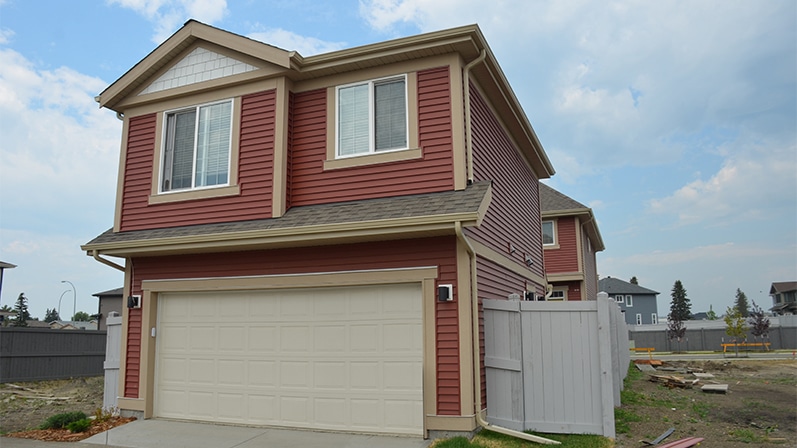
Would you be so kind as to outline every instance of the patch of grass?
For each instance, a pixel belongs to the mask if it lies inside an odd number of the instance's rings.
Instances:
[[[734,439],[740,441],[744,443],[759,443],[764,441],[764,438],[757,436],[752,430],[744,429],[736,429],[738,430],[731,431],[730,434]]]
[[[499,433],[487,430],[483,430],[470,441],[464,437],[457,437],[438,441],[433,444],[431,448],[537,448],[541,446],[540,444]],[[560,448],[608,448],[612,447],[612,441],[605,437],[594,435],[569,435],[528,432],[526,433],[561,442]]]
[[[615,429],[616,433],[620,434],[624,434],[630,432],[630,422],[638,422],[643,421],[643,418],[635,413],[629,410],[620,407],[614,409],[615,419]]]
[[[40,429],[59,429],[66,428],[71,423],[88,418],[85,413],[78,411],[76,412],[72,412],[57,414],[50,417],[40,426]]]
[[[707,403],[700,402],[696,402],[692,404],[692,411],[696,414],[702,419],[704,419],[708,416],[711,406]]]

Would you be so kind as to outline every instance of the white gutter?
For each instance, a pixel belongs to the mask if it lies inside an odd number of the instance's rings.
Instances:
[[[469,255],[471,286],[472,318],[473,352],[473,364],[475,395],[475,412],[476,422],[481,426],[488,430],[525,440],[543,444],[560,445],[560,442],[494,425],[488,422],[482,417],[481,388],[481,381],[479,342],[479,316],[477,282],[476,252],[469,241],[465,236],[462,230],[461,222],[455,222],[455,229],[457,237],[466,247]]]
[[[468,184],[472,184],[474,179],[473,168],[473,164],[471,118],[470,98],[469,79],[469,73],[472,67],[481,62],[486,58],[486,51],[482,48],[480,55],[475,59],[467,64],[464,68],[463,82],[464,86],[464,100],[465,114],[466,136],[467,177]]]

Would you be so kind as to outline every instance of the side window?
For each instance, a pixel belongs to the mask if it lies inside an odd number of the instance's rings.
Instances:
[[[562,301],[566,300],[566,292],[563,290],[553,290],[549,299],[547,300],[556,301]]]
[[[222,102],[192,107],[166,113],[160,188],[161,192],[179,191],[228,185],[230,176],[229,172],[232,129],[232,100],[227,100]]]
[[[618,303],[623,303],[624,301],[624,296],[622,295],[619,295],[615,296],[615,301]]]
[[[636,325],[642,325],[642,314],[638,314],[640,313],[636,314]]]
[[[395,150],[408,149],[407,83],[406,76],[402,76],[364,82],[338,87],[336,91],[337,101],[337,122],[336,157],[349,157]]]
[[[555,236],[555,227],[553,221],[542,221],[542,235],[543,245],[556,245]]]
[[[626,295],[625,297],[625,301],[626,307],[633,307],[633,302],[632,295]]]
[[[651,323],[655,325],[656,324],[658,324],[658,320],[657,315],[656,313],[652,313],[651,316]]]

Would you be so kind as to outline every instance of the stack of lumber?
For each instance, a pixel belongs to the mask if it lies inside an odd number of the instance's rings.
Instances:
[[[681,377],[676,376],[672,375],[649,375],[649,380],[653,382],[661,383],[670,388],[692,388],[692,386],[699,382],[699,379],[691,380],[687,380]]]

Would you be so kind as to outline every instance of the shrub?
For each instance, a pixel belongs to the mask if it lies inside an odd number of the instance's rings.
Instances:
[[[84,432],[90,427],[92,422],[87,418],[75,421],[67,425],[68,430],[73,433]]]
[[[88,418],[85,413],[78,411],[76,412],[71,412],[58,414],[50,417],[41,425],[40,429],[60,429],[65,428],[71,423]]]

